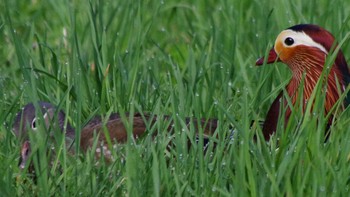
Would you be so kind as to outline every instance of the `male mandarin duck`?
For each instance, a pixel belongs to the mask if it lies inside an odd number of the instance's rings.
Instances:
[[[308,24],[301,24],[290,27],[283,31],[278,35],[273,48],[269,52],[266,62],[268,64],[276,62],[282,62],[288,66],[292,73],[292,77],[289,83],[286,87],[287,94],[291,99],[293,107],[298,99],[299,87],[303,79],[303,99],[306,103],[311,95],[320,77],[326,62],[327,56],[332,54],[337,46],[335,39],[331,33],[324,29],[316,25]],[[327,79],[327,87],[325,99],[325,114],[328,114],[339,99],[341,94],[346,90],[350,80],[350,76],[348,67],[342,51],[340,49],[329,72]],[[286,99],[281,104],[281,100],[284,96],[282,91],[273,102],[268,112],[262,129],[265,139],[269,140],[270,136],[276,131],[277,124],[280,114],[280,108],[282,104],[287,107]],[[285,114],[285,123],[289,120],[291,113],[291,109],[287,108]],[[256,60],[256,65],[263,65],[265,61],[264,57]],[[348,106],[348,102],[344,101],[344,107]],[[337,87],[339,83],[340,88]]]
[[[25,168],[28,159],[30,155],[30,143],[28,137],[28,132],[37,130],[37,129],[41,115],[46,128],[51,131],[60,131],[65,132],[66,145],[70,147],[74,142],[75,134],[75,130],[68,122],[65,127],[65,113],[62,111],[57,112],[56,107],[49,103],[43,102],[38,102],[37,106],[40,112],[36,111],[35,105],[32,103],[27,104],[16,116],[13,128],[15,135],[20,138],[23,142],[21,150],[21,155],[20,168]],[[108,151],[107,140],[105,135],[104,128],[108,130],[109,139],[114,143],[122,143],[127,141],[128,132],[121,118],[118,114],[111,114],[107,122],[104,124],[101,117],[95,117],[81,130],[80,137],[80,147],[83,152],[86,152],[93,147],[95,140],[95,136],[98,136],[98,140],[96,150],[96,157],[100,158],[102,153],[107,162],[113,161],[110,149]],[[151,128],[160,117],[144,115],[138,113],[133,115],[132,120],[132,131],[134,138],[142,137],[147,132],[147,128]],[[203,130],[204,144],[209,139],[205,139],[209,136],[214,136],[214,133],[217,127],[217,119],[199,119],[201,120],[186,118],[185,122],[187,126],[192,123],[198,133],[200,126]],[[162,120],[170,120],[170,116],[162,116]],[[170,125],[167,129],[168,132],[173,132],[173,127]],[[189,146],[192,145],[188,141]]]

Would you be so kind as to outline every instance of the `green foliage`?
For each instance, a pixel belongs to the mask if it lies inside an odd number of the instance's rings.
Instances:
[[[261,135],[261,129],[254,124],[251,128],[251,120],[263,120],[273,100],[289,80],[290,73],[285,65],[278,64],[255,68],[255,60],[267,53],[279,32],[287,27],[301,23],[314,23],[328,29],[341,41],[350,29],[349,21],[350,4],[343,0],[280,1],[272,0],[263,2],[250,0],[206,1],[147,0],[143,1],[81,1],[39,1],[6,0],[1,2],[0,39],[0,95],[1,119],[0,146],[0,194],[7,196],[21,195],[64,196],[271,196],[311,196],[348,195],[350,187],[350,118],[348,110],[339,114],[328,141],[324,142],[323,130],[327,121],[323,117],[322,97],[316,96],[315,112],[295,120],[287,127],[285,132],[279,131],[268,144],[260,137],[255,142],[252,137],[256,134]],[[12,124],[17,111],[25,104],[39,100],[51,102],[66,112],[68,121],[79,131],[94,115],[118,112],[126,119],[125,112],[145,112],[158,115],[169,115],[174,122],[175,133],[171,136],[162,131],[154,141],[151,135],[155,130],[163,131],[170,125],[169,121],[158,121],[142,139],[130,140],[124,145],[119,145],[114,153],[115,161],[109,165],[94,159],[92,153],[69,155],[59,139],[55,146],[57,154],[53,167],[46,168],[50,162],[45,150],[48,146],[48,139],[36,140],[36,154],[32,157],[37,169],[44,169],[34,179],[17,167],[20,143],[12,133]],[[183,117],[218,118],[220,122],[216,149],[212,141],[205,155],[200,144],[193,143],[188,152],[187,139],[194,136],[194,124],[188,128],[184,126]],[[349,60],[350,47],[348,40],[341,47]],[[230,134],[229,125],[237,129],[233,141],[227,138]],[[167,149],[170,140],[176,145]],[[73,150],[79,151],[78,142]]]

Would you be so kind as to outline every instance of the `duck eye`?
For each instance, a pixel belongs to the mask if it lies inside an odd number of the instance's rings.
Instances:
[[[37,128],[36,123],[36,118],[34,118],[31,124],[32,129],[35,130]]]
[[[287,37],[284,42],[287,46],[290,46],[294,44],[294,39],[290,37]]]

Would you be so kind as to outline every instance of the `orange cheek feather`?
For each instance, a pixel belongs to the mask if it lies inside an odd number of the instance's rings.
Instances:
[[[286,63],[293,55],[294,51],[294,48],[288,48],[284,47],[282,43],[281,42],[277,42],[275,46],[275,50],[279,57],[281,61]]]

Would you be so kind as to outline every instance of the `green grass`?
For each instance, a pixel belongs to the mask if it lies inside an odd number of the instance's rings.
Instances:
[[[314,23],[326,28],[341,41],[350,30],[350,5],[346,0],[276,1],[182,1],[168,0],[150,1],[39,1],[6,0],[1,2],[0,39],[0,105],[2,109],[0,137],[0,194],[7,196],[23,195],[58,196],[273,196],[347,196],[350,191],[350,118],[348,110],[340,114],[327,142],[323,142],[324,119],[317,114],[322,114],[322,104],[314,111],[319,112],[302,117],[287,127],[285,132],[279,131],[267,145],[260,137],[255,143],[252,136],[262,133],[259,127],[250,128],[251,120],[264,120],[269,106],[291,76],[287,66],[278,64],[255,68],[255,60],[269,50],[279,32],[287,27],[301,23]],[[96,165],[91,153],[69,156],[59,139],[56,144],[58,151],[55,161],[61,164],[47,169],[47,139],[39,142],[36,147],[38,154],[33,157],[40,175],[34,180],[18,169],[19,143],[11,129],[16,112],[27,103],[38,100],[49,101],[66,112],[68,121],[79,131],[96,114],[135,112],[144,112],[160,115],[169,114],[175,122],[175,135],[170,136],[163,132],[152,142],[150,134],[136,141],[130,140],[124,145],[120,145],[115,153],[116,161],[109,166],[102,163]],[[192,116],[203,118],[215,117],[220,120],[218,146],[204,154],[199,145],[194,144],[188,152],[186,138],[194,134],[193,126],[188,128],[183,126],[183,118]],[[158,121],[148,132],[165,130],[170,122]],[[229,125],[238,130],[235,140],[226,140]],[[348,61],[350,57],[350,41],[346,39],[342,48]],[[170,137],[176,145],[172,150],[166,151]],[[73,148],[78,152],[78,144]]]

